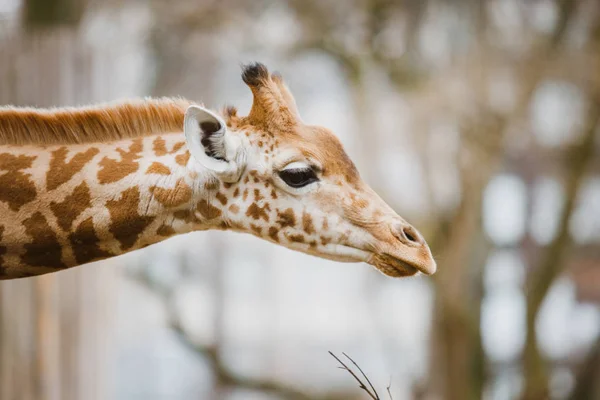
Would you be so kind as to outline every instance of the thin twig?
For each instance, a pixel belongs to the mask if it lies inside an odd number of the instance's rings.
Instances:
[[[389,396],[390,400],[394,400],[393,399],[391,392],[392,378],[390,374],[390,378],[388,386],[386,388],[387,392]]]
[[[359,384],[359,387],[368,393],[370,397],[374,400],[380,400],[380,399],[377,395],[372,393],[365,385],[357,375],[343,362],[333,353],[329,350],[329,354],[337,360],[343,367],[339,368],[344,369],[350,373]]]
[[[376,390],[367,376],[357,363],[349,356],[345,353],[343,352],[342,354],[354,364],[358,369],[366,380],[369,385],[373,391],[376,397],[379,398],[379,396]]]

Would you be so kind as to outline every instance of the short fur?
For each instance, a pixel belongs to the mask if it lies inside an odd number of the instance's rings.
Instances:
[[[118,103],[112,103],[87,107],[44,109],[13,107],[0,107],[0,145],[29,145],[78,144],[84,143],[107,142],[127,138],[182,131],[185,110],[192,103],[182,98],[163,98],[157,99],[147,98]]]

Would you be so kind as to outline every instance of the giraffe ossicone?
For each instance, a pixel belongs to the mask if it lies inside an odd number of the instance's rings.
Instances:
[[[156,243],[172,236],[198,230],[218,229],[245,232],[289,248],[324,258],[347,262],[367,262],[385,274],[396,277],[435,273],[436,265],[428,246],[418,231],[397,214],[364,182],[336,136],[325,128],[308,125],[301,120],[293,97],[280,75],[270,73],[264,65],[258,63],[243,67],[242,79],[252,90],[253,103],[248,116],[238,116],[236,108],[230,107],[220,114],[183,99],[148,99],[78,108],[41,109],[6,107],[0,108],[0,280],[43,274],[111,257]]]

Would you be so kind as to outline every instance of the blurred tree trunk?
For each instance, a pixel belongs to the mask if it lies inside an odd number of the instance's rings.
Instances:
[[[600,338],[598,338],[591,350],[586,359],[580,367],[579,373],[576,376],[576,385],[568,399],[570,400],[593,399],[600,399]]]
[[[571,239],[569,231],[571,217],[575,209],[577,197],[589,164],[594,157],[596,134],[600,120],[600,87],[591,86],[581,89],[589,95],[589,105],[582,128],[583,134],[580,143],[568,150],[570,153],[565,166],[565,203],[560,214],[557,234],[542,254],[539,261],[529,276],[527,296],[526,340],[523,355],[523,364],[525,379],[525,387],[522,396],[522,400],[533,400],[549,396],[548,387],[548,372],[546,363],[541,354],[536,338],[535,325],[538,313],[549,290],[556,278],[561,274],[566,263],[566,256],[571,244]],[[579,4],[575,1],[561,0],[561,13],[557,29],[550,43],[550,49],[556,48],[564,35],[568,22],[574,14]],[[600,51],[600,19],[597,14],[591,29],[592,34],[587,49],[582,50],[594,53]],[[598,76],[598,71],[591,71],[592,77]],[[590,82],[598,82],[594,78]]]
[[[54,274],[0,283],[0,400],[98,400],[108,398],[107,386],[107,341],[110,337],[110,315],[106,309],[112,305],[110,289],[117,273],[113,269],[89,266]],[[24,35],[17,31],[0,31],[0,82],[6,82],[0,88],[0,104],[51,106],[92,102],[106,93],[94,95],[92,88],[102,86],[92,84],[99,77],[104,80],[103,89],[110,91],[110,71],[103,70],[98,65],[106,55],[106,49],[90,46],[82,40],[75,29],[62,27]]]
[[[78,26],[84,12],[86,0],[25,0],[23,6],[23,24],[26,29],[31,30],[41,28],[50,28],[60,26],[70,26],[74,27]]]
[[[477,142],[466,140],[459,156],[462,160],[471,159],[470,163],[461,165],[462,199],[459,208],[451,223],[447,241],[443,243],[440,258],[444,262],[435,277],[436,295],[434,318],[432,328],[433,349],[431,366],[434,392],[449,400],[468,400],[481,398],[484,383],[485,363],[480,331],[480,310],[483,294],[481,265],[484,265],[490,247],[485,238],[482,226],[482,205],[484,188],[497,168],[502,152],[501,143],[505,126],[491,114],[482,112],[482,119],[469,128],[468,132],[486,132],[487,150],[483,151]]]
[[[571,243],[569,232],[569,224],[576,205],[577,196],[584,180],[588,165],[594,155],[595,134],[600,120],[600,96],[595,94],[584,127],[585,132],[581,143],[572,150],[567,168],[565,187],[565,194],[566,202],[560,214],[558,233],[548,246],[539,263],[530,276],[527,300],[527,329],[526,342],[523,357],[525,376],[525,390],[523,394],[523,400],[533,400],[548,397],[548,371],[537,344],[535,329],[535,321],[544,299],[552,284],[562,271],[565,264],[565,259]]]

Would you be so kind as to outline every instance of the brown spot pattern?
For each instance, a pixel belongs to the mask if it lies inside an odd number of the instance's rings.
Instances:
[[[180,154],[175,157],[175,159],[176,163],[182,166],[186,166],[190,158],[190,154],[189,151],[186,150],[183,154]]]
[[[222,213],[221,210],[216,207],[215,207],[203,199],[197,205],[197,210],[202,216],[204,218],[207,220],[211,220],[220,217]]]
[[[175,230],[170,226],[163,224],[158,228],[156,233],[161,236],[168,237],[176,234]]]
[[[177,181],[175,188],[169,189],[155,186],[151,186],[149,190],[157,201],[166,207],[176,207],[190,201],[192,197],[192,190],[190,186],[186,184],[183,178],[182,178]]]
[[[66,267],[62,261],[62,248],[54,232],[41,212],[36,212],[22,222],[25,229],[26,234],[32,238],[32,242],[24,244],[25,253],[21,257],[23,262],[29,265],[34,266],[54,268],[64,268]]]
[[[210,191],[217,190],[220,186],[220,182],[216,179],[211,179],[204,184],[204,189],[208,191]]]
[[[123,250],[127,250],[133,246],[141,234],[154,220],[156,216],[144,216],[139,214],[138,209],[140,201],[140,192],[138,187],[132,187],[122,192],[119,199],[106,201],[106,205],[111,217],[111,221],[109,230],[120,244]]]
[[[164,139],[159,135],[153,142],[153,149],[154,153],[158,156],[162,156],[175,153],[181,149],[184,146],[185,142],[179,142],[175,143],[172,150],[168,151],[166,147],[166,143]]]
[[[292,242],[299,243],[304,243],[305,241],[305,239],[303,235],[299,234],[290,234],[285,236]]]
[[[288,208],[282,212],[278,212],[278,218],[277,223],[279,223],[280,224],[282,228],[289,227],[293,227],[296,225],[296,221],[294,211],[290,208]]]
[[[3,255],[7,253],[7,248],[4,246],[0,246],[0,277],[5,276],[6,276],[6,269],[4,265]],[[3,239],[3,236],[5,228],[4,226],[0,225],[0,243]]]
[[[71,194],[67,195],[63,201],[59,203],[55,202],[50,202],[50,208],[57,219],[58,225],[65,231],[70,231],[74,220],[85,210],[91,206],[91,199],[89,189],[86,183],[83,182],[75,188]]]
[[[217,200],[224,206],[226,205],[228,200],[226,196],[223,193],[219,192],[216,195]]]
[[[113,256],[113,254],[104,250],[99,247],[100,240],[97,235],[94,228],[93,218],[89,217],[78,225],[75,231],[68,236],[77,264],[79,265]]]
[[[178,210],[173,213],[173,216],[177,219],[183,220],[184,221],[188,223],[196,222],[200,222],[198,220],[192,211],[188,210]]]
[[[68,152],[68,147],[60,147],[52,152],[48,171],[46,176],[47,190],[52,190],[69,181],[77,172],[81,171],[86,164],[92,160],[92,158],[100,152],[99,148],[92,147],[83,152],[80,152],[74,155],[69,162],[65,162]]]
[[[260,236],[262,233],[262,227],[258,225],[252,224],[250,224],[250,227],[252,231],[256,234]]]
[[[246,216],[253,218],[255,220],[261,219],[262,218],[266,223],[269,220],[267,212],[271,210],[269,204],[266,204],[262,207],[258,206],[256,203],[252,203],[248,208],[246,212]]]
[[[148,168],[146,171],[146,175],[147,174],[171,175],[171,170],[165,165],[159,162],[153,162]]]
[[[278,241],[278,237],[279,229],[273,226],[271,226],[268,231],[268,234],[271,239],[275,241]]]
[[[101,168],[98,172],[98,181],[102,184],[104,184],[116,182],[137,171],[139,167],[139,163],[136,160],[140,159],[143,148],[143,144],[141,139],[137,139],[132,141],[127,151],[117,147],[117,151],[121,157],[120,161],[106,157],[105,157],[98,163]]]
[[[34,183],[30,178],[30,174],[27,174],[21,171],[31,167],[36,157],[34,156],[29,157],[24,155],[16,156],[8,153],[4,153],[0,155],[0,169],[7,171],[0,178],[0,201],[6,202],[11,210],[18,211],[24,205],[35,199],[37,192]]]
[[[234,214],[237,214],[239,211],[239,206],[235,204],[233,204],[229,207],[229,211]]]
[[[303,213],[302,221],[304,230],[308,235],[315,233],[314,224],[313,226],[312,217],[307,213]]]

